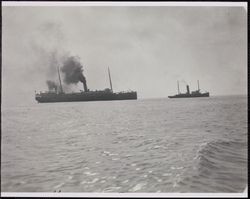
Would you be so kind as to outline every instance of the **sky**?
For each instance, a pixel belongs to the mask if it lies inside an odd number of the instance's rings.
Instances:
[[[2,106],[26,103],[35,103],[35,92],[47,90],[46,80],[59,81],[55,71],[57,66],[61,65],[61,60],[68,56],[78,57],[83,67],[89,90],[101,90],[109,87],[108,66],[110,69],[113,88],[115,92],[131,90],[137,91],[138,99],[151,98],[165,98],[169,95],[177,94],[177,79],[180,83],[180,92],[186,92],[186,84],[190,85],[190,90],[197,90],[197,80],[199,80],[201,91],[209,91],[211,96],[247,94],[247,13],[243,7],[212,7],[205,6],[199,7],[145,6],[91,6],[66,7],[52,6],[14,6],[6,7],[2,6]],[[81,83],[72,86],[73,91],[83,90]]]

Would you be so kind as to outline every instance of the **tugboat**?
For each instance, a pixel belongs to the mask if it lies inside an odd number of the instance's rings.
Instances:
[[[87,87],[86,79],[84,77],[84,81],[82,81],[83,85],[84,91],[72,93],[65,93],[63,90],[59,69],[59,67],[57,67],[59,80],[60,85],[53,90],[52,90],[45,92],[35,93],[35,98],[39,103],[60,102],[65,102],[86,101],[104,101],[113,100],[136,100],[137,98],[137,92],[135,91],[119,92],[113,92],[111,78],[109,68],[108,69],[110,88],[107,88],[103,90],[90,91]]]
[[[179,87],[179,81],[177,81],[178,93],[178,94],[172,96],[168,96],[168,98],[186,98],[201,97],[209,97],[209,92],[207,92],[201,93],[200,91],[199,84],[199,80],[197,80],[198,85],[198,89],[194,91],[193,90],[190,94],[189,85],[186,85],[187,92],[185,93],[181,93]]]

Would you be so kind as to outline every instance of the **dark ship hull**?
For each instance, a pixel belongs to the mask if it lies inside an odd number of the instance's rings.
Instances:
[[[170,98],[187,98],[202,97],[209,97],[209,93],[202,93],[200,94],[179,94],[172,96],[167,96]]]
[[[132,91],[130,92],[124,92],[116,93],[104,91],[88,91],[88,92],[68,93],[44,93],[36,94],[35,100],[36,99],[39,103],[43,103],[62,102],[70,102],[89,101],[98,101],[117,100],[133,100],[137,99],[137,92]]]

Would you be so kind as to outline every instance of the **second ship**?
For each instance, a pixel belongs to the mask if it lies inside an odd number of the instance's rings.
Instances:
[[[185,93],[181,93],[179,87],[179,82],[177,82],[178,94],[172,96],[168,96],[168,98],[187,98],[202,97],[209,97],[209,92],[200,93],[202,92],[200,92],[199,83],[199,79],[197,82],[198,86],[198,89],[196,91],[192,91],[190,94],[189,85],[186,85],[187,92]]]
[[[59,88],[56,88],[52,91],[36,93],[35,95],[35,99],[40,103],[61,102],[65,102],[86,101],[98,101],[119,100],[136,100],[137,98],[137,91],[117,92],[113,92],[112,83],[109,68],[108,71],[109,77],[110,87],[103,90],[100,90],[92,91],[87,88],[87,84],[84,80],[83,85],[84,91],[71,93],[65,93],[63,90],[60,75],[59,69],[58,67],[58,71],[59,83],[60,83]]]

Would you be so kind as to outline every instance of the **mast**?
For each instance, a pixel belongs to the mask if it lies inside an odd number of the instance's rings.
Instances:
[[[179,94],[180,94],[179,85],[179,81],[177,81],[178,93]]]
[[[63,90],[61,82],[60,74],[59,70],[59,66],[57,66],[58,73],[60,86],[60,92],[63,93]]]
[[[198,88],[198,92],[200,90],[199,85],[199,80],[197,80]]]
[[[113,92],[112,85],[112,83],[110,73],[109,66],[108,69],[109,79],[111,91]]]

